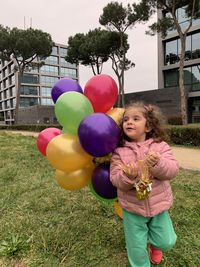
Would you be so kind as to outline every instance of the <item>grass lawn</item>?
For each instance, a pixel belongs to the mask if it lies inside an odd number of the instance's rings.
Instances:
[[[0,267],[37,267],[41,266],[50,267],[128,267],[122,224],[121,220],[115,213],[112,205],[102,204],[92,195],[87,187],[79,191],[71,192],[60,188],[54,178],[55,172],[45,158],[37,150],[34,138],[0,133],[0,140],[0,263]],[[177,243],[173,250],[165,254],[161,267],[200,267],[200,200],[199,196],[200,180],[200,172],[181,170],[179,175],[172,183],[176,203],[170,211],[178,237]]]

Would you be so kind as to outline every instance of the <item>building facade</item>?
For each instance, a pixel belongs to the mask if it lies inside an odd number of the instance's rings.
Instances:
[[[184,81],[185,87],[187,91],[188,101],[188,118],[190,123],[200,122],[200,18],[192,21],[192,26],[189,31],[186,38],[186,47],[184,67]],[[181,50],[180,39],[176,30],[168,31],[166,38],[162,39],[160,35],[158,35],[158,88],[164,88],[166,92],[168,89],[176,90],[180,88],[178,86],[179,82],[179,62],[180,54]],[[189,25],[189,21],[186,16],[184,7],[177,9],[177,15],[178,21],[182,29],[186,29]],[[158,18],[162,18],[163,15],[168,16],[168,14],[164,14],[160,9],[158,12]],[[180,101],[176,104],[180,106]]]
[[[25,124],[30,123],[55,123],[56,119],[54,115],[54,104],[51,98],[51,90],[56,81],[64,77],[71,78],[78,81],[79,79],[78,66],[75,64],[71,64],[65,61],[65,57],[67,54],[67,46],[59,44],[55,44],[53,48],[50,56],[45,59],[45,64],[39,68],[29,69],[25,71],[22,80],[20,94],[19,123]],[[16,87],[18,76],[15,70],[15,64],[13,60],[9,61],[0,62],[0,119],[1,123],[12,124],[14,123],[14,114],[16,102]]]
[[[180,45],[180,40],[177,31],[175,30],[168,32],[166,38],[162,39],[160,33],[158,36],[158,89],[134,93],[126,94],[126,102],[141,100],[147,103],[155,104],[159,106],[167,117],[181,117],[180,99],[179,80],[179,61],[181,48]],[[185,89],[187,90],[188,104],[188,119],[189,123],[200,123],[200,19],[193,20],[192,26],[187,35],[186,42],[186,49],[184,67],[184,79]],[[177,13],[178,21],[182,28],[186,28],[190,23],[185,14],[184,8],[178,8]],[[158,19],[167,14],[163,14],[162,10],[158,10]]]

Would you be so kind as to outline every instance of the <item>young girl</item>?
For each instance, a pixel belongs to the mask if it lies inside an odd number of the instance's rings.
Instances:
[[[176,241],[176,236],[168,211],[173,202],[170,180],[177,175],[179,168],[177,161],[174,159],[171,148],[165,141],[167,136],[163,128],[163,117],[158,107],[151,105],[146,105],[140,102],[136,102],[125,109],[122,122],[123,138],[123,143],[122,147],[118,147],[113,154],[110,169],[110,179],[113,184],[118,190],[118,198],[123,210],[123,220],[126,244],[129,262],[132,267],[149,267],[151,262],[158,265],[162,259],[162,251],[166,251],[173,247]]]

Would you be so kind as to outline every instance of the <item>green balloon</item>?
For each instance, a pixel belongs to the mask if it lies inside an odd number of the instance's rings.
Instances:
[[[67,92],[62,94],[58,99],[55,105],[55,114],[58,121],[63,127],[64,131],[68,131],[72,134],[77,134],[77,132],[80,122],[87,116],[93,113],[94,111],[91,103],[88,98],[84,95],[80,93],[72,91],[71,92]]]

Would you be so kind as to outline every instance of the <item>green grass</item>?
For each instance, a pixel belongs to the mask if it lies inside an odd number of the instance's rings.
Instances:
[[[122,221],[115,213],[112,205],[102,204],[92,195],[87,187],[81,190],[72,192],[61,189],[57,184],[54,178],[55,172],[46,159],[37,151],[34,138],[7,134],[0,134],[0,258],[0,267],[37,267],[41,266],[48,267],[128,267],[123,230]],[[178,237],[177,243],[173,250],[165,254],[164,260],[160,266],[165,267],[200,267],[199,255],[200,247],[199,227],[200,213],[199,189],[200,183],[200,172],[187,171],[181,170],[179,175],[172,183],[175,197],[175,204],[170,211]]]

